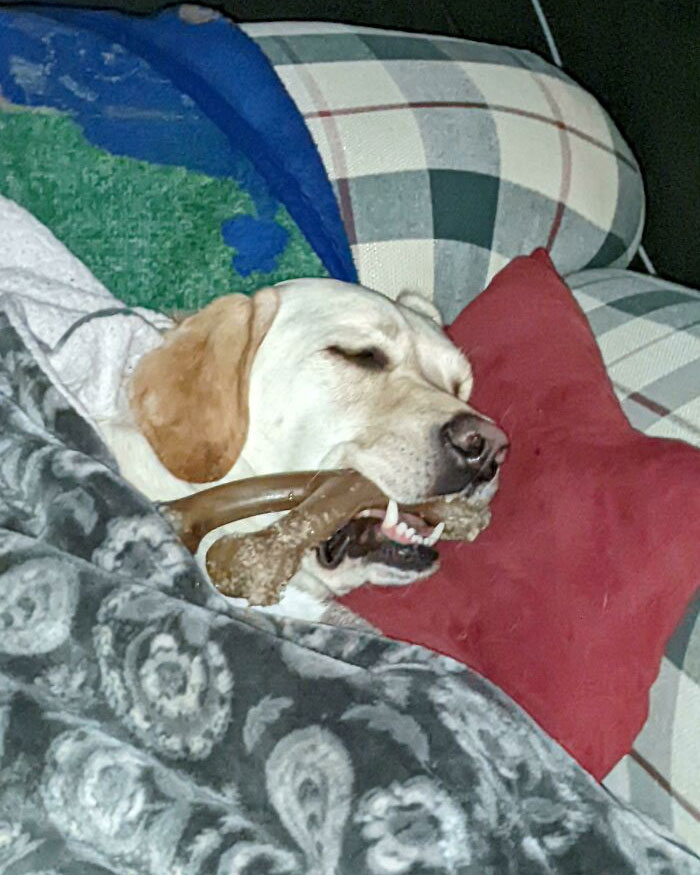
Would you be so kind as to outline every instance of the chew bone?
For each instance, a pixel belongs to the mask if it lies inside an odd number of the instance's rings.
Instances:
[[[281,590],[296,572],[305,552],[327,539],[342,525],[362,510],[386,501],[380,490],[370,481],[352,471],[341,471],[326,479],[293,510],[284,517],[265,529],[242,537],[224,536],[211,545],[206,557],[207,571],[218,589],[225,594],[245,597],[250,604],[269,605],[279,601]]]
[[[186,546],[192,553],[196,552],[203,537],[209,532],[221,526],[238,520],[273,512],[287,511],[297,506],[317,488],[342,472],[336,471],[306,471],[261,476],[231,482],[203,490],[181,499],[160,504],[160,510],[169,520]]]
[[[252,604],[271,604],[278,601],[283,587],[296,572],[305,552],[327,539],[361,510],[385,508],[387,499],[378,487],[358,473],[350,470],[283,473],[232,482],[208,489],[176,501],[161,504],[161,508],[188,548],[194,553],[206,532],[233,521],[270,512],[289,511],[287,515],[263,530],[240,536],[224,536],[212,545],[206,557],[207,569],[213,582],[224,594],[245,597]],[[445,523],[443,539],[472,541],[488,524],[491,514],[486,506],[466,499],[449,497],[433,499],[419,504],[402,506],[402,510],[418,514],[429,524]]]
[[[477,501],[463,497],[453,497],[449,499],[441,497],[437,497],[427,502],[406,506],[401,508],[420,516],[427,522],[434,525],[440,522],[444,523],[445,527],[440,540],[463,541],[472,541],[489,525],[491,516],[487,502]]]

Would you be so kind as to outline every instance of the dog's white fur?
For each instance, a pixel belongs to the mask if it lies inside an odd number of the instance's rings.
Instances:
[[[324,279],[290,281],[275,287],[280,306],[253,360],[248,389],[249,427],[241,453],[229,471],[217,483],[274,472],[351,467],[373,480],[388,496],[402,503],[416,502],[429,497],[440,466],[436,429],[460,412],[468,411],[473,378],[467,358],[442,334],[438,313],[429,302],[406,293],[396,302],[363,287]],[[310,554],[275,610],[284,614],[319,619],[330,599],[368,581],[389,586],[408,583],[418,576],[383,566],[346,561],[335,571],[324,570]],[[153,500],[171,500],[215,484],[193,484],[177,478],[165,468],[130,413],[100,426],[125,478]],[[332,349],[354,352],[375,347],[388,358],[385,370],[365,369]],[[235,524],[235,532],[259,528],[271,522],[271,516]],[[202,557],[220,530],[205,539],[198,555]]]

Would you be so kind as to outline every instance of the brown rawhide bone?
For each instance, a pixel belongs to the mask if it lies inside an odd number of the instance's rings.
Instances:
[[[297,570],[304,553],[325,540],[362,510],[385,508],[387,498],[373,483],[354,471],[338,470],[270,475],[221,485],[161,506],[189,549],[195,552],[203,536],[209,531],[229,522],[264,513],[289,510],[288,514],[264,530],[240,536],[223,536],[207,552],[207,569],[213,582],[224,594],[245,597],[252,604],[271,604],[279,600],[281,590]],[[490,515],[485,505],[458,498],[437,498],[420,504],[402,506],[402,510],[418,514],[429,524],[445,523],[444,539],[472,541],[488,524]]]
[[[400,506],[400,509],[416,514],[433,526],[443,521],[445,527],[440,540],[457,541],[473,541],[490,523],[491,513],[486,502],[473,500],[466,497],[453,497],[449,499],[442,497],[437,497],[426,502],[405,506]]]
[[[280,473],[244,479],[209,488],[177,500],[159,503],[160,510],[169,520],[188,549],[195,553],[203,537],[212,530],[231,522],[268,513],[292,510],[311,495],[313,491],[328,480],[342,474],[352,474],[353,478],[364,478],[356,472],[345,469]],[[485,506],[469,499],[457,497],[437,497],[424,502],[410,505],[401,505],[402,510],[422,516],[426,523],[434,525],[441,521],[446,522],[442,540],[472,540],[489,521],[481,519],[486,511]],[[372,500],[368,507],[382,509],[386,504],[388,499],[375,487],[376,501]]]
[[[337,476],[341,471],[317,471],[295,472],[260,476],[227,483],[206,489],[180,499],[159,504],[159,508],[168,519],[187,548],[194,554],[197,550],[202,539],[207,533],[221,526],[243,519],[268,513],[286,511],[296,507],[316,489],[329,479]]]
[[[305,552],[329,538],[341,526],[361,511],[386,500],[380,490],[370,481],[352,471],[341,471],[326,480],[288,514],[263,530],[240,537],[225,536],[217,540],[210,548],[206,557],[206,567],[211,579],[224,595],[245,597],[253,605],[270,605],[279,601],[281,591],[298,569]]]

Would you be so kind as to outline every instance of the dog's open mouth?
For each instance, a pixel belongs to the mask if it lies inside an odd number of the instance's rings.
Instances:
[[[443,522],[432,527],[419,516],[398,510],[396,502],[390,501],[386,510],[365,510],[352,519],[316,548],[316,555],[320,566],[329,569],[336,569],[344,559],[361,559],[368,563],[377,563],[408,571],[426,571],[437,562],[438,552],[435,548],[444,528]]]

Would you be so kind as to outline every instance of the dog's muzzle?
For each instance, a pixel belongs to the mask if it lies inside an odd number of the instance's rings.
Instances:
[[[390,501],[386,510],[369,510],[350,520],[317,548],[316,555],[321,566],[327,569],[337,568],[346,558],[387,565],[404,571],[425,572],[436,566],[438,555],[435,546],[445,527],[442,523],[433,528],[416,515],[399,511],[396,502]],[[492,488],[480,489],[493,481],[506,455],[509,442],[504,432],[493,423],[475,414],[465,412],[456,416],[438,430],[441,463],[432,495],[488,502]]]

